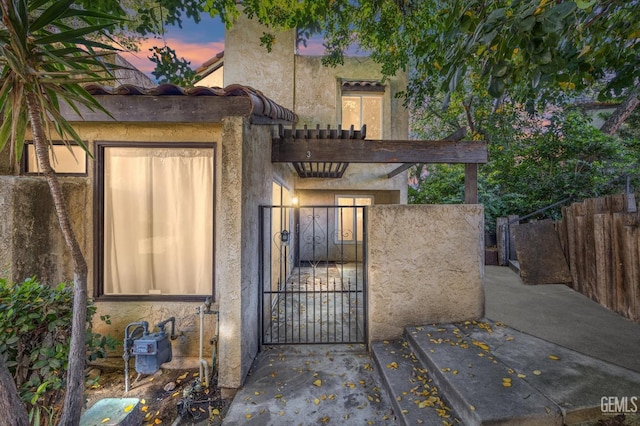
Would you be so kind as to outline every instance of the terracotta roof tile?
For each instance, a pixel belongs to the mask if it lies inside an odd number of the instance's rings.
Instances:
[[[209,67],[216,64],[224,58],[224,50],[220,52],[219,52],[213,57],[204,62],[201,66],[196,69],[196,73],[201,74],[209,70]]]
[[[155,87],[149,88],[145,88],[134,85],[126,84],[114,88],[95,84],[90,84],[84,87],[91,95],[113,95],[136,96],[216,96],[220,97],[231,96],[243,96],[250,99],[252,107],[252,114],[270,118],[276,120],[283,120],[293,123],[297,122],[298,118],[294,112],[278,104],[264,95],[259,91],[248,86],[234,84],[223,88],[214,87],[212,88],[200,86],[189,88],[184,88],[171,84],[161,84]]]

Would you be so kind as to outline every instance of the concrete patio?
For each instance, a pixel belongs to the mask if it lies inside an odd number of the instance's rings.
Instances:
[[[359,345],[274,346],[266,348],[258,357],[244,386],[237,394],[225,419],[225,424],[436,424],[582,424],[612,417],[619,412],[603,412],[603,398],[627,399],[626,424],[640,424],[640,419],[631,401],[640,406],[640,326],[610,311],[563,285],[525,286],[516,274],[507,268],[487,266],[485,279],[486,319],[476,323],[449,325],[431,325],[406,329],[404,341],[374,343],[371,354]]]

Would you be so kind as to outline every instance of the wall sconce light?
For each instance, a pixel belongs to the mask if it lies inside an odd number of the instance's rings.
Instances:
[[[299,198],[298,197],[296,194],[294,194],[291,201],[292,203],[292,205],[297,206],[299,202]]]

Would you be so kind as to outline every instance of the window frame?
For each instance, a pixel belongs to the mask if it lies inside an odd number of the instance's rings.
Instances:
[[[335,197],[335,205],[336,207],[335,212],[334,243],[336,244],[355,245],[362,244],[364,240],[364,228],[362,234],[360,235],[360,239],[357,239],[358,234],[354,235],[354,238],[349,240],[341,239],[339,235],[339,218],[340,208],[352,208],[355,213],[358,210],[354,207],[369,207],[375,205],[375,196],[370,194],[353,195],[351,194],[337,194]],[[355,204],[355,200],[359,198],[366,198],[371,200],[371,204],[367,205],[361,205]],[[339,204],[339,198],[351,198],[354,204],[348,206]],[[352,228],[358,230],[358,221],[357,214],[354,214]]]
[[[216,228],[216,195],[217,143],[199,142],[151,142],[95,141],[94,146],[95,157],[94,176],[94,204],[93,213],[94,277],[93,296],[96,301],[165,301],[188,302],[202,301],[203,295],[156,295],[152,294],[146,295],[120,295],[104,294],[104,179],[104,169],[105,149],[110,147],[125,148],[198,148],[212,149],[213,173],[212,180],[213,200],[212,221],[212,248],[211,259],[212,271],[211,294],[206,294],[215,302],[216,244],[215,236]]]
[[[30,165],[28,152],[30,148],[35,150],[35,146],[33,140],[25,140],[22,157],[20,161],[20,174],[30,176],[42,176],[43,172],[32,172],[28,171]],[[83,177],[87,177],[89,173],[88,167],[88,160],[89,156],[88,151],[82,150],[84,157],[84,172],[77,173],[71,172],[56,172],[56,176]],[[66,150],[68,145],[76,147],[80,147],[77,143],[73,142],[66,143],[61,140],[51,140],[51,145],[55,147],[64,147]],[[85,140],[85,145],[88,149],[88,144]],[[55,169],[54,163],[51,167]],[[78,162],[82,162],[81,158]]]

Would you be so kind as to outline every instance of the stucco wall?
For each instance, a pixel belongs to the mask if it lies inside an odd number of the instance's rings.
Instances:
[[[0,215],[3,219],[0,225],[0,276],[16,283],[34,275],[40,282],[52,285],[62,282],[73,282],[73,270],[71,258],[60,230],[49,188],[44,178],[38,177],[10,176],[0,176]],[[90,231],[85,225],[88,219],[86,209],[89,184],[87,178],[59,178],[61,183],[73,229],[83,251],[87,252],[87,237]]]
[[[243,84],[259,90],[272,100],[285,107],[293,110],[293,88],[294,69],[293,56],[295,49],[295,31],[278,32],[270,53],[265,47],[260,45],[260,39],[264,32],[274,32],[241,14],[231,28],[226,31],[225,36],[224,67],[223,83],[225,87],[231,84]]]
[[[369,338],[370,342],[400,337],[405,326],[476,319],[484,316],[483,208],[479,205],[376,205],[368,209],[368,302]]]

